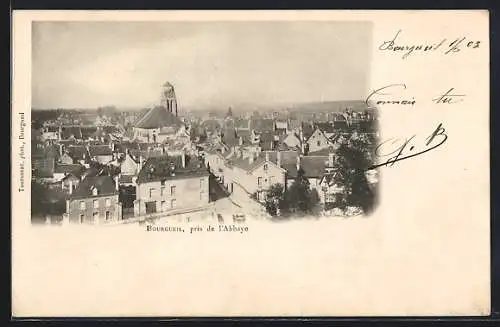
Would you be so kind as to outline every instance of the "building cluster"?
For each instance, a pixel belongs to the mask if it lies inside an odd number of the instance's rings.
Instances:
[[[32,133],[32,184],[37,191],[32,197],[40,199],[39,208],[42,216],[71,223],[90,223],[97,224],[156,215],[172,215],[209,206],[214,183],[237,201],[264,201],[268,187],[278,183],[287,188],[296,178],[299,170],[303,171],[312,188],[317,190],[322,204],[331,201],[338,189],[333,180],[336,151],[343,141],[376,133],[376,119],[370,111],[349,111],[324,115],[322,120],[302,120],[288,114],[265,117],[253,115],[236,117],[231,114],[223,118],[181,118],[173,85],[167,82],[163,85],[160,104],[147,110],[131,122],[121,123],[99,116],[94,118],[95,123],[90,125],[78,123],[89,119],[65,114],[54,120],[46,121]],[[54,207],[60,208],[60,212],[55,212]]]

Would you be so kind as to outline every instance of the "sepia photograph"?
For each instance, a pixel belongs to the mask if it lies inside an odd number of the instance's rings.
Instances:
[[[252,219],[284,220],[298,218],[370,215],[376,209],[378,189],[377,169],[373,167],[378,137],[377,108],[364,99],[369,77],[372,24],[368,22],[250,22],[33,22],[32,27],[32,77],[31,148],[31,220],[37,224],[55,224],[160,223],[172,220],[199,220],[233,224]]]
[[[491,313],[490,237],[490,146],[489,13],[481,10],[257,10],[181,10],[119,11],[36,10],[13,12],[11,169],[12,195],[12,316],[21,319],[64,317],[108,318],[259,317],[374,317],[485,316]]]

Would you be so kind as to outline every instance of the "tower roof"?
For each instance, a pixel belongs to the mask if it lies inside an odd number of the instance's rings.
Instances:
[[[147,112],[134,123],[134,126],[138,128],[150,129],[171,126],[179,127],[182,123],[172,112],[167,111],[164,107],[159,106],[151,109]]]

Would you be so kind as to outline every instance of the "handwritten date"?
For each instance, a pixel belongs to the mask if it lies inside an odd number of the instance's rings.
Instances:
[[[386,40],[381,43],[378,48],[381,51],[386,51],[394,53],[402,53],[402,59],[405,59],[416,52],[427,53],[439,51],[446,55],[459,52],[464,49],[476,49],[480,47],[481,41],[464,37],[460,37],[450,40],[446,38],[441,39],[434,42],[425,42],[413,44],[405,44],[399,40],[402,30],[399,30],[392,39]]]

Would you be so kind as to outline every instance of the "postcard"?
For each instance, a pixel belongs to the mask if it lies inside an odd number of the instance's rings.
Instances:
[[[173,317],[458,316],[482,316],[490,314],[489,48],[489,16],[487,11],[408,11],[291,10],[285,11],[15,11],[13,15],[12,72],[12,317]]]

